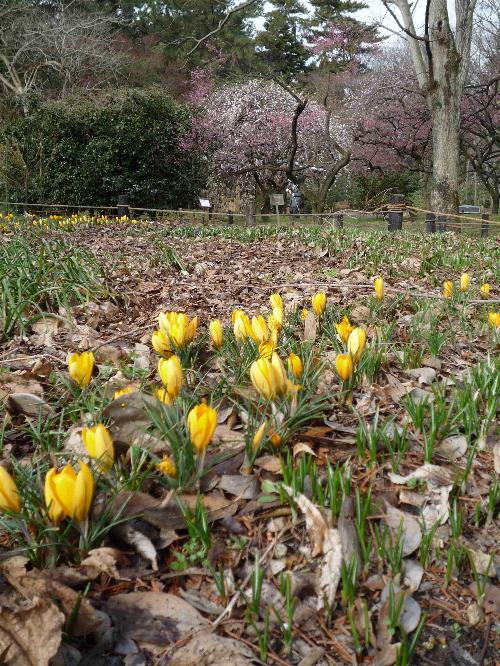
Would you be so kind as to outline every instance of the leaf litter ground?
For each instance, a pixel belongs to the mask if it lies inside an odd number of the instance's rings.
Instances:
[[[235,664],[266,663],[314,665],[348,663],[495,664],[499,656],[498,474],[500,470],[498,430],[498,341],[488,322],[488,312],[499,307],[480,302],[479,285],[491,282],[491,301],[498,297],[498,246],[450,235],[430,237],[343,233],[316,229],[277,231],[111,224],[53,233],[90,253],[104,272],[105,296],[46,315],[33,323],[28,334],[3,341],[0,392],[5,416],[2,449],[5,461],[30,459],[40,442],[40,414],[51,419],[48,437],[57,452],[81,455],[80,424],[64,415],[53,425],[62,388],[52,378],[65,371],[68,352],[94,349],[102,380],[110,390],[154,376],[157,359],[148,344],[160,310],[180,310],[200,317],[204,325],[216,316],[229,326],[231,310],[240,307],[253,314],[266,309],[270,293],[281,292],[288,313],[310,305],[310,298],[318,289],[327,292],[332,322],[346,315],[368,330],[368,338],[381,354],[371,377],[364,376],[349,396],[342,397],[334,367],[335,347],[324,326],[311,335],[326,362],[317,391],[331,399],[321,418],[299,431],[285,450],[268,447],[257,460],[252,475],[241,473],[244,456],[244,402],[220,398],[217,430],[209,451],[201,489],[211,540],[205,550],[186,528],[186,519],[170,491],[152,481],[117,496],[130,521],[118,526],[77,565],[62,557],[54,569],[32,567],[2,533],[3,614],[0,643],[11,663],[52,663],[133,664]],[[124,460],[132,442],[161,453],[164,441],[144,432],[148,417],[133,393],[119,417],[107,406],[114,439]],[[327,466],[340,466],[350,477],[350,490],[337,515],[320,504],[317,485],[327,484]],[[443,402],[443,428],[438,428],[431,462],[423,462],[431,428],[417,429],[406,405],[409,395],[414,406]],[[468,270],[474,283],[467,297],[451,303],[440,298],[442,280],[457,280]],[[482,363],[491,396],[486,408],[478,384],[467,405],[468,372]],[[222,379],[205,340],[198,353],[208,364],[208,382],[215,385]],[[381,304],[374,300],[372,282],[377,274],[385,278],[386,297]],[[403,431],[409,443],[399,458],[388,449]],[[196,511],[196,494],[183,493],[182,504]],[[43,636],[42,647],[33,648],[31,635]],[[370,497],[361,535],[362,505]],[[445,409],[456,400],[454,416]],[[21,625],[16,643],[10,633]],[[355,554],[358,572],[349,568]],[[405,663],[404,649],[413,653]]]

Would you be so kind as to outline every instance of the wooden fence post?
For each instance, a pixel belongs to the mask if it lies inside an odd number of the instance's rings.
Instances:
[[[482,219],[483,221],[481,225],[481,237],[488,237],[489,233],[489,215],[488,213],[484,213],[483,215],[482,213]]]
[[[396,231],[402,229],[403,219],[403,215],[404,195],[396,194],[391,196],[390,200],[390,204],[394,204],[396,206],[392,211],[389,207],[388,214],[388,231]]]
[[[334,225],[336,229],[343,229],[344,225],[344,215],[341,213],[337,213],[334,218],[335,222]]]
[[[246,210],[246,222],[247,226],[255,226],[256,222],[256,205],[255,200],[254,200],[247,205]]]
[[[125,194],[118,196],[117,209],[117,217],[129,216],[129,196]]]
[[[227,223],[228,225],[232,225],[234,222],[234,218],[233,214],[231,210],[228,210],[227,217]]]
[[[434,213],[427,213],[426,216],[426,232],[429,233],[435,233],[436,231],[436,217]]]

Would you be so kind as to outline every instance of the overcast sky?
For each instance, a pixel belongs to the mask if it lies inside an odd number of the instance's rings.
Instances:
[[[388,37],[387,41],[395,42],[399,37],[393,32],[400,34],[401,32],[396,22],[385,8],[381,0],[364,0],[368,6],[367,9],[357,12],[355,16],[367,23],[380,23],[388,29],[381,28],[381,33]],[[417,0],[413,5],[413,12],[415,25],[418,32],[422,31],[424,25],[426,0]],[[262,16],[255,22],[257,29],[261,28],[264,21]],[[450,6],[450,16],[454,13]],[[395,13],[398,14],[398,10],[394,8]],[[304,0],[304,4],[307,4],[307,0]]]

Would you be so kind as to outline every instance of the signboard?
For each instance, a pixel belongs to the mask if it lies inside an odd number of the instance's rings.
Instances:
[[[203,208],[207,208],[208,210],[211,206],[209,199],[199,198],[200,206]]]
[[[282,194],[271,194],[270,197],[270,205],[275,207],[284,205],[284,195]]]
[[[475,205],[469,205],[465,204],[459,206],[459,213],[462,214],[468,214],[472,215],[475,214],[479,214],[481,213],[481,209],[479,206]]]

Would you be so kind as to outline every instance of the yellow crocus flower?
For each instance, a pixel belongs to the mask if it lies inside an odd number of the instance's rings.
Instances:
[[[158,372],[163,383],[171,399],[176,399],[181,390],[183,381],[183,370],[179,358],[175,355],[174,355],[167,359],[160,359],[158,365]]]
[[[217,413],[215,409],[204,403],[200,403],[191,409],[187,418],[187,422],[190,439],[197,453],[201,453],[205,451],[213,436],[217,425]]]
[[[484,283],[481,287],[480,289],[482,297],[484,298],[488,298],[490,293],[490,286],[488,283]]]
[[[470,284],[470,276],[468,273],[464,273],[461,275],[460,282],[460,289],[462,292],[466,292],[469,288]]]
[[[259,344],[268,340],[270,333],[263,315],[252,317],[251,328],[251,337]]]
[[[276,397],[277,389],[276,385],[275,372],[270,361],[265,358],[260,358],[253,362],[250,368],[250,377],[254,387],[262,397],[268,400],[272,400]]]
[[[500,312],[489,312],[488,317],[489,324],[493,327],[498,328],[500,327]]]
[[[351,333],[348,339],[347,345],[348,351],[351,356],[354,363],[358,362],[365,347],[366,343],[366,331],[360,327],[356,327]]]
[[[267,426],[267,420],[265,420],[257,430],[254,435],[252,441],[252,449],[254,453],[258,450],[264,438]]]
[[[315,313],[318,317],[321,317],[325,311],[327,298],[326,293],[322,292],[318,292],[312,297],[311,301],[313,309]]]
[[[163,330],[153,330],[151,341],[154,351],[163,356],[169,356],[172,352],[170,344],[170,340]]]
[[[137,392],[136,388],[132,386],[128,386],[121,389],[116,390],[114,393],[113,399],[117,399],[122,396],[125,395]]]
[[[348,317],[344,316],[340,323],[335,324],[337,332],[342,341],[346,344],[352,331],[354,330],[355,326],[351,325]]]
[[[70,376],[80,387],[84,387],[88,385],[90,381],[94,364],[94,356],[92,352],[84,352],[80,354],[72,353],[68,359],[68,368]]]
[[[223,329],[220,320],[216,319],[211,321],[209,325],[209,333],[214,347],[219,349],[222,345],[223,341]]]
[[[274,352],[271,358],[271,365],[273,369],[275,380],[276,391],[277,395],[283,395],[287,393],[288,385],[288,379],[285,367],[282,360],[276,352]]]
[[[443,284],[443,296],[446,298],[451,298],[453,293],[454,286],[452,281],[444,281]]]
[[[162,387],[155,389],[154,393],[155,397],[165,404],[168,405],[172,404],[173,400],[172,398],[165,387]]]
[[[283,327],[284,315],[283,309],[278,307],[273,308],[272,317],[273,326],[270,325],[269,328],[276,328],[280,331]]]
[[[374,280],[374,288],[376,297],[379,301],[384,299],[384,279],[379,277]]]
[[[157,463],[157,468],[164,474],[170,477],[175,478],[177,475],[177,469],[171,458],[168,456],[164,456],[163,460],[158,464]]]
[[[307,308],[303,308],[301,311],[300,316],[300,317],[303,322],[307,318],[308,312]]]
[[[283,311],[283,303],[281,295],[278,293],[273,293],[270,297],[269,301],[272,309],[278,308]]]
[[[274,352],[276,347],[274,343],[270,340],[259,345],[259,357],[264,359],[270,360]]]
[[[87,451],[91,457],[98,460],[100,468],[105,472],[110,470],[114,461],[114,447],[112,438],[107,428],[103,424],[99,424],[91,428],[82,428],[82,439]]]
[[[345,354],[338,354],[335,361],[336,367],[337,372],[342,380],[345,382],[352,376],[353,370],[353,361],[350,353]]]
[[[236,339],[238,343],[243,344],[247,340],[248,334],[248,329],[246,325],[245,318],[248,319],[245,313],[242,313],[234,318],[233,328],[233,332]]]
[[[288,367],[288,371],[297,379],[301,379],[300,378],[303,372],[303,364],[300,357],[291,351],[288,357],[287,363]]]
[[[0,465],[0,511],[8,510],[16,513],[20,511],[20,500],[17,486],[13,478],[7,470],[6,468]]]
[[[199,324],[199,317],[195,316],[186,326],[185,339],[186,345],[192,342],[194,338],[198,328]]]
[[[71,466],[67,465],[58,473],[56,468],[50,469],[46,476],[45,483],[45,499],[49,517],[54,523],[58,523],[66,517],[73,518],[82,522],[88,515],[93,496],[94,482],[90,469],[83,461],[79,461],[80,470],[77,474]]]

